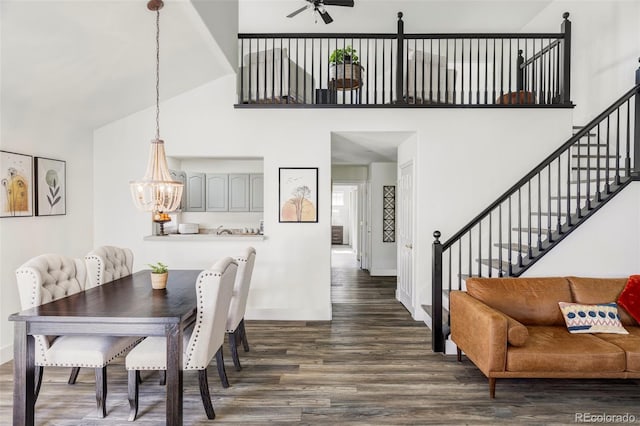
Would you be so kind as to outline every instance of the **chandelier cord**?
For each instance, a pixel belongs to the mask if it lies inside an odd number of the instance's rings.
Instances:
[[[159,118],[159,78],[160,66],[159,68],[160,54],[159,42],[160,28],[159,23],[160,13],[158,8],[156,11],[156,139],[158,140],[160,139]]]

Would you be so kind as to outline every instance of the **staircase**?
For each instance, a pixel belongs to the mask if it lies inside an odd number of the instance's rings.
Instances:
[[[634,180],[640,180],[640,68],[636,73],[636,85],[584,127],[575,127],[573,136],[447,241],[441,243],[439,230],[434,232],[432,276],[433,305],[427,308],[430,314],[433,334],[432,345],[434,352],[445,352],[445,345],[449,332],[448,320],[449,294],[450,290],[464,290],[466,277],[516,277],[521,275]]]

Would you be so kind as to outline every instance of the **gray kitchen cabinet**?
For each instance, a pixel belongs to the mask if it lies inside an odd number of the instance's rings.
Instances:
[[[197,172],[186,172],[186,178],[187,182],[186,189],[187,193],[186,200],[186,207],[185,211],[196,212],[201,212],[205,211],[205,174]]]
[[[179,211],[185,210],[187,205],[186,200],[188,190],[187,187],[187,175],[185,171],[174,170],[170,170],[171,178],[175,181],[180,181],[183,185],[183,189],[181,201],[178,207]]]
[[[264,206],[263,202],[264,198],[264,179],[263,174],[250,174],[250,195],[249,210],[253,212],[261,212],[264,210]]]
[[[249,202],[250,198],[249,189],[249,174],[228,174],[229,182],[229,211],[234,212],[249,212]]]
[[[206,211],[213,212],[220,212],[229,211],[229,175],[225,174],[218,174],[206,173]]]

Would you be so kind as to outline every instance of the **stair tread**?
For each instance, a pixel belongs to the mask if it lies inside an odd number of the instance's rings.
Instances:
[[[590,155],[584,154],[572,154],[571,157],[574,158],[590,158],[599,159],[597,158],[604,159],[611,159],[622,158],[622,156],[618,155],[608,155],[588,154]]]
[[[506,272],[511,264],[507,261],[503,260],[501,261],[498,259],[483,259],[479,262],[487,266],[489,266],[495,269],[501,269]]]
[[[499,244],[501,243],[495,243],[494,246],[506,249],[510,249],[514,251],[528,252],[529,246],[526,244],[521,244],[519,247],[518,243],[505,243]]]

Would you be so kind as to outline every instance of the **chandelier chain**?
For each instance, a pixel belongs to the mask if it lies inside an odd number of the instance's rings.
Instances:
[[[160,139],[159,118],[159,78],[160,66],[159,68],[160,60],[160,52],[159,41],[160,29],[159,22],[160,14],[159,9],[156,12],[156,139],[158,140]]]

